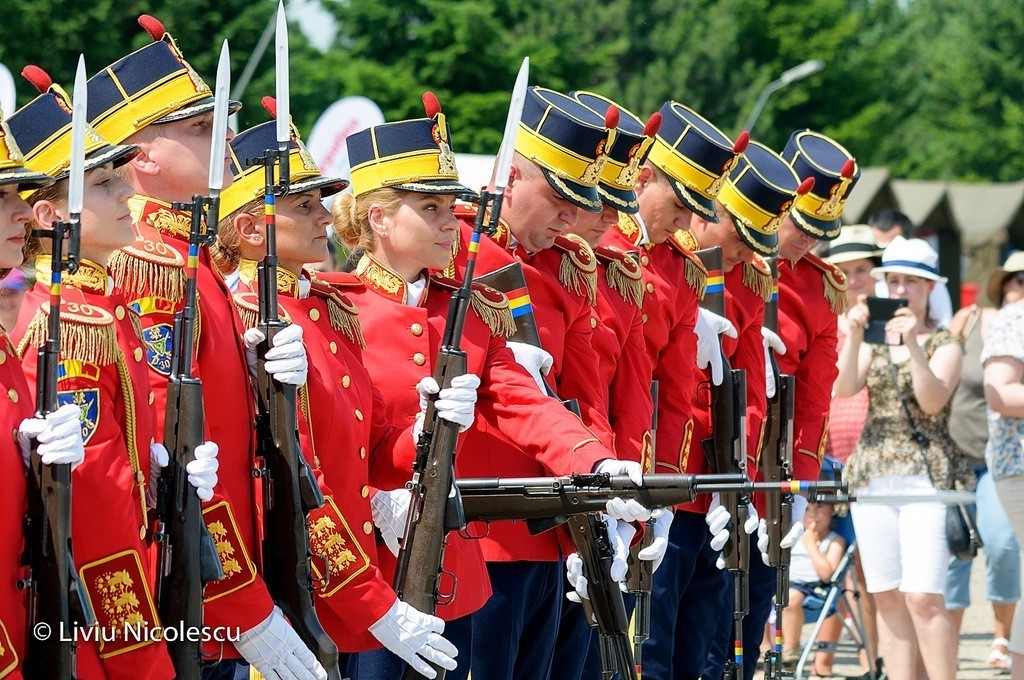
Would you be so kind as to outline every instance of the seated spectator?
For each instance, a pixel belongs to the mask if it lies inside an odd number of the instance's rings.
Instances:
[[[807,507],[803,520],[805,531],[800,541],[793,548],[791,553],[789,605],[783,612],[783,639],[791,646],[783,651],[783,664],[794,665],[800,658],[800,633],[804,623],[816,620],[821,614],[826,596],[831,585],[829,581],[846,550],[846,541],[834,531],[834,506],[826,504],[812,504]],[[828,611],[828,619],[821,630],[819,640],[823,642],[837,642],[842,628],[842,623],[833,604]],[[825,677],[831,676],[833,653],[820,652],[815,655],[812,671],[816,676]]]

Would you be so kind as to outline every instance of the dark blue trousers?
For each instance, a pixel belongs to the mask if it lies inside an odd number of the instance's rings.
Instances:
[[[718,553],[710,548],[710,535],[702,514],[677,511],[669,535],[669,545],[663,563],[654,575],[652,593],[651,636],[643,646],[643,680],[668,680],[700,677],[716,630],[716,625],[725,603],[726,578],[724,572],[715,567]]]
[[[749,611],[743,622],[743,677],[747,680],[752,680],[760,660],[760,647],[764,637],[764,629],[769,616],[776,585],[776,570],[764,564],[756,547],[756,541],[752,540],[748,581],[748,591]],[[734,628],[732,614],[734,598],[732,576],[727,574],[728,587],[715,638],[708,655],[707,664],[701,677],[705,680],[722,680],[725,661],[733,655]]]
[[[482,680],[533,680],[549,678],[556,640],[565,580],[563,562],[493,562],[487,564],[493,592],[485,606],[472,615],[474,644],[472,651],[472,677]]]
[[[586,620],[583,608],[580,604],[568,600],[563,597],[561,603],[561,612],[558,625],[557,638],[550,677],[567,680],[579,680],[584,677],[584,670],[591,647],[596,650],[597,636]],[[569,586],[566,581],[565,587],[568,593]]]
[[[248,680],[250,672],[250,668],[247,662],[243,660],[235,660],[224,660],[212,666],[204,667],[202,673],[203,680]]]
[[[382,648],[375,650],[349,655],[347,667],[343,667],[343,675],[353,680],[398,680],[403,676],[406,663],[390,651]],[[456,646],[459,652],[457,657],[458,667],[454,671],[446,672],[446,680],[465,680],[469,675],[472,646],[472,625],[471,616],[467,615],[446,623],[443,636]]]

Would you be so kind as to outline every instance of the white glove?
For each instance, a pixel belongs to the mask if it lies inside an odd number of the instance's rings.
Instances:
[[[436,678],[436,672],[428,665],[427,661],[450,671],[454,671],[457,665],[455,658],[459,652],[451,642],[441,636],[445,623],[440,618],[424,613],[397,599],[384,616],[369,627],[369,631],[382,645],[411,666],[418,673],[427,678]]]
[[[667,551],[669,533],[674,516],[674,512],[669,508],[661,508],[653,511],[651,516],[654,520],[653,527],[648,526],[648,530],[654,531],[652,543],[638,552],[637,557],[641,560],[653,562],[652,573],[657,571]]]
[[[613,498],[606,503],[606,512],[614,518],[625,522],[644,521],[650,518],[652,512],[634,499]],[[643,484],[643,471],[639,463],[631,461],[622,461],[612,458],[600,460],[595,469],[595,473],[614,475],[627,475],[633,483],[639,486]]]
[[[278,678],[290,680],[327,680],[328,674],[313,654],[305,645],[287,621],[279,608],[275,606],[270,616],[252,629],[240,633],[235,644],[237,650],[253,668],[267,678]]]
[[[699,369],[707,369],[710,364],[712,381],[714,385],[721,385],[724,376],[723,372],[721,346],[719,336],[723,334],[732,338],[737,338],[737,332],[733,324],[727,319],[703,308],[699,309],[695,332],[698,337],[696,363]]]
[[[84,459],[84,447],[81,422],[82,411],[80,407],[73,404],[65,404],[43,418],[29,418],[22,421],[18,431],[18,440],[25,465],[29,464],[31,440],[36,439],[43,464],[49,465],[70,464],[74,470]]]
[[[267,351],[265,369],[279,382],[299,386],[303,385],[306,381],[308,366],[305,348],[302,341],[303,329],[296,324],[291,324],[274,336],[273,346]],[[255,367],[257,346],[267,339],[264,333],[257,328],[249,328],[243,335],[243,340],[247,350],[247,360],[251,370]]]
[[[808,502],[805,496],[795,495],[792,506],[792,524],[789,531],[780,542],[780,548],[785,549],[790,549],[799,541],[805,530],[803,523],[803,518],[805,514]],[[760,519],[758,529],[758,539],[757,544],[763,563],[770,566],[768,551],[769,547],[769,540],[766,520]]]
[[[411,492],[407,489],[402,488],[389,491],[377,491],[371,499],[371,513],[374,524],[379,530],[386,546],[394,555],[398,555],[401,540],[404,536],[411,499]]]
[[[417,416],[412,433],[414,441],[418,441],[423,428],[422,424],[429,400],[429,395],[438,394],[435,406],[440,418],[460,425],[460,432],[464,432],[470,428],[475,418],[475,406],[480,380],[476,375],[468,373],[453,377],[450,387],[439,391],[439,386],[435,379],[429,376],[420,380],[416,387],[419,397],[420,412]]]
[[[583,565],[582,560],[576,552],[572,552],[566,559],[566,577],[573,589],[566,593],[566,598],[571,601],[579,603],[583,599],[589,599],[588,585],[588,581],[583,574]]]
[[[772,368],[771,353],[773,350],[777,355],[782,355],[786,354],[787,349],[781,338],[774,332],[762,326],[761,331],[763,339],[763,344],[765,356],[766,378],[766,394],[767,398],[773,398],[775,395],[776,386],[775,388],[776,377]]]
[[[731,514],[721,503],[720,495],[715,492],[712,496],[712,501],[705,519],[712,537],[710,544],[713,550],[720,551],[725,546],[730,536],[727,527],[731,518]],[[748,517],[744,524],[744,530],[747,535],[751,534],[758,530],[759,524],[759,518],[753,504],[747,503]],[[724,556],[719,555],[716,565],[720,570],[725,568]]]
[[[218,479],[219,462],[218,457],[219,448],[217,444],[211,441],[207,441],[194,448],[194,460],[186,465],[186,470],[188,474],[188,480],[201,501],[208,502],[213,498],[213,488],[217,485]]]
[[[533,377],[542,393],[546,393],[543,377],[549,373],[553,364],[553,356],[543,349],[524,342],[508,341],[507,345],[513,352],[516,362],[522,366]]]
[[[627,574],[629,547],[636,532],[632,524],[614,519],[608,515],[602,513],[601,518],[606,527],[613,554],[613,559],[610,571],[611,578],[620,583],[620,588],[625,589],[623,582]],[[567,557],[566,564],[566,577],[573,589],[565,595],[570,601],[579,602],[581,598],[588,599],[588,579],[584,576],[582,561],[578,554],[574,552]]]
[[[150,508],[155,508],[157,504],[158,485],[161,472],[169,462],[169,452],[162,443],[156,442],[150,445],[150,469],[149,484],[146,491],[147,506]]]

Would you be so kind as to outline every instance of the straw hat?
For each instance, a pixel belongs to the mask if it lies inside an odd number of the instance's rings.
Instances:
[[[879,281],[888,273],[901,273],[943,283],[947,281],[946,277],[940,276],[938,268],[938,254],[927,242],[921,239],[906,239],[902,237],[896,237],[884,250],[882,256],[882,265],[871,270],[871,276]]]

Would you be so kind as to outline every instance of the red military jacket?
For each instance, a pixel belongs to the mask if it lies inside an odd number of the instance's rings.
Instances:
[[[746,418],[747,474],[753,479],[756,475],[766,413],[765,368],[762,329],[765,302],[772,293],[772,278],[767,263],[757,257],[754,264],[738,265],[724,275],[726,302],[726,315],[736,328],[738,338],[722,337],[724,354],[734,369],[743,369],[746,373],[747,399]],[[710,372],[696,369],[701,375],[702,384],[698,388],[698,401],[700,405],[694,428],[694,443],[696,447],[713,433],[710,406]],[[710,499],[706,497],[696,501],[705,512]],[[709,466],[707,472],[715,472]]]
[[[693,444],[693,416],[696,396],[695,363],[697,337],[694,331],[699,303],[707,283],[707,272],[697,257],[680,242],[639,245],[643,239],[642,225],[636,216],[620,213],[618,224],[606,233],[604,243],[626,248],[640,248],[645,290],[642,319],[648,356],[654,364],[653,378],[659,382],[658,425],[656,435],[655,472],[672,473],[703,473],[708,471],[698,443]],[[689,504],[678,506],[682,509],[690,509]]]
[[[516,363],[503,338],[514,329],[506,295],[478,284],[474,288],[461,345],[467,355],[467,371],[481,377],[474,426],[461,438],[455,471],[459,477],[530,476],[590,472],[599,460],[610,457],[591,432],[553,400],[541,394],[530,375]],[[373,349],[363,355],[367,368],[384,394],[389,422],[411,426],[420,410],[415,385],[424,377],[432,375],[444,332],[451,295],[460,284],[434,274],[416,305],[408,305],[405,279],[369,256],[364,256],[355,272],[368,288],[354,295],[368,347]],[[513,550],[520,546],[507,542],[509,535],[528,534],[522,522],[498,522],[486,529],[474,527],[473,535],[489,534],[480,540],[449,534],[444,567],[459,579],[454,601],[439,608],[439,615],[448,620],[473,612],[484,604],[491,592],[483,557],[497,545]],[[401,488],[411,477],[412,457],[388,459],[377,455],[371,463],[371,481],[381,489]],[[485,426],[515,440],[521,449],[506,453],[501,449],[473,446],[470,434]],[[382,551],[381,562],[386,574],[393,575],[394,559]]]
[[[165,645],[154,638],[126,635],[125,626],[139,627],[140,631],[160,625],[153,596],[155,569],[146,539],[149,529],[146,489],[150,473],[150,445],[157,437],[143,344],[137,330],[138,321],[119,294],[107,295],[109,275],[103,266],[83,259],[76,274],[65,274],[61,307],[61,351],[58,369],[58,402],[80,406],[85,459],[73,472],[72,532],[73,552],[80,581],[104,633],[103,641],[80,644],[77,654],[77,669],[79,678],[175,677]],[[18,346],[27,380],[34,384],[38,369],[37,348],[48,336],[50,257],[38,257],[36,264],[36,284],[23,301],[16,334],[22,336]]]
[[[203,247],[198,256],[197,284],[199,293],[195,372],[202,381],[208,438],[219,446],[219,482],[212,501],[203,505],[204,520],[216,543],[225,579],[207,584],[204,595],[204,624],[211,627],[231,627],[246,631],[268,618],[274,605],[257,570],[260,515],[252,475],[254,449],[254,402],[241,334],[245,332],[225,282]],[[115,253],[109,262],[117,291],[140,317],[151,386],[155,394],[157,429],[162,434],[171,355],[174,312],[182,309],[190,216],[150,197],[136,196],[129,200],[136,232],[136,243]],[[231,643],[204,645],[204,653],[220,658],[239,658]]]
[[[796,479],[814,480],[818,478],[828,427],[832,387],[838,375],[837,360],[837,315],[845,310],[847,282],[841,270],[812,254],[808,254],[798,261],[779,260],[779,333],[787,348],[786,354],[777,357],[780,372],[796,376],[794,423],[793,475]]]
[[[364,346],[356,307],[342,290],[359,291],[364,287],[353,275],[338,275],[331,286],[316,281],[300,280],[290,272],[278,268],[278,299],[284,317],[302,327],[308,362],[307,382],[299,390],[299,443],[323,491],[325,506],[309,514],[311,552],[321,557],[312,561],[315,577],[323,580],[322,563],[329,566],[329,578],[317,592],[316,607],[321,623],[342,652],[357,652],[381,646],[367,631],[394,604],[397,596],[380,570],[369,501],[371,494],[368,455],[393,455],[397,446],[410,460],[415,450],[410,428],[392,427],[387,420],[385,403],[362,362]],[[245,326],[256,326],[259,310],[256,289],[256,262],[243,260],[235,299]]]
[[[482,239],[475,271],[477,275],[488,273],[515,261],[521,262],[529,301],[542,347],[552,355],[553,365],[546,380],[560,399],[576,399],[584,423],[607,450],[598,460],[612,457],[613,434],[608,421],[607,388],[598,382],[593,369],[600,364],[593,343],[593,333],[598,324],[595,309],[597,285],[596,257],[585,241],[573,235],[557,238],[553,247],[533,255],[515,245],[507,223],[501,222],[497,233],[490,239]],[[566,533],[552,531],[533,536],[521,522],[494,525],[482,543],[487,561],[555,561],[561,559],[566,549],[572,550]],[[532,460],[522,455],[524,449],[515,432],[501,431],[485,422],[466,433],[467,448],[492,450],[495,463],[488,475],[533,476],[543,474]],[[456,211],[462,222],[451,268],[460,279],[465,270],[467,248],[460,246],[471,240],[473,213]],[[563,469],[554,473],[587,472],[591,469]],[[545,405],[556,411],[565,409],[547,400]]]
[[[598,365],[598,357],[592,345],[592,333],[598,322],[593,309],[597,301],[597,261],[593,252],[583,239],[572,234],[556,238],[553,247],[532,255],[515,243],[508,225],[503,221],[491,239],[482,239],[474,276],[486,274],[517,260],[521,263],[542,347],[553,356],[553,365],[548,375],[549,383],[561,399],[577,399],[583,422],[594,432],[605,446],[611,448],[613,435],[609,424],[605,388],[594,381],[593,367]],[[454,272],[454,277],[461,280],[465,270],[467,250],[462,244],[470,243],[475,212],[460,208],[455,212],[460,218],[460,231],[456,241],[452,267],[446,273]]]
[[[26,575],[21,563],[24,546],[23,521],[27,508],[25,469],[17,439],[17,431],[22,420],[32,415],[35,400],[23,373],[15,350],[4,329],[0,328],[0,397],[4,405],[0,412],[0,432],[4,433],[0,450],[0,472],[3,491],[0,495],[0,678],[13,680],[22,678],[20,669],[25,657],[26,641],[26,606],[25,591],[18,589],[17,584]]]
[[[607,388],[608,419],[614,435],[614,450],[619,458],[640,462],[646,471],[651,469],[653,455],[650,437],[651,418],[653,409],[650,389],[653,366],[648,354],[643,332],[642,307],[644,292],[643,272],[639,262],[639,252],[628,253],[615,246],[596,247],[598,285],[596,311],[599,322],[593,331],[593,346],[599,357],[599,384]]]

